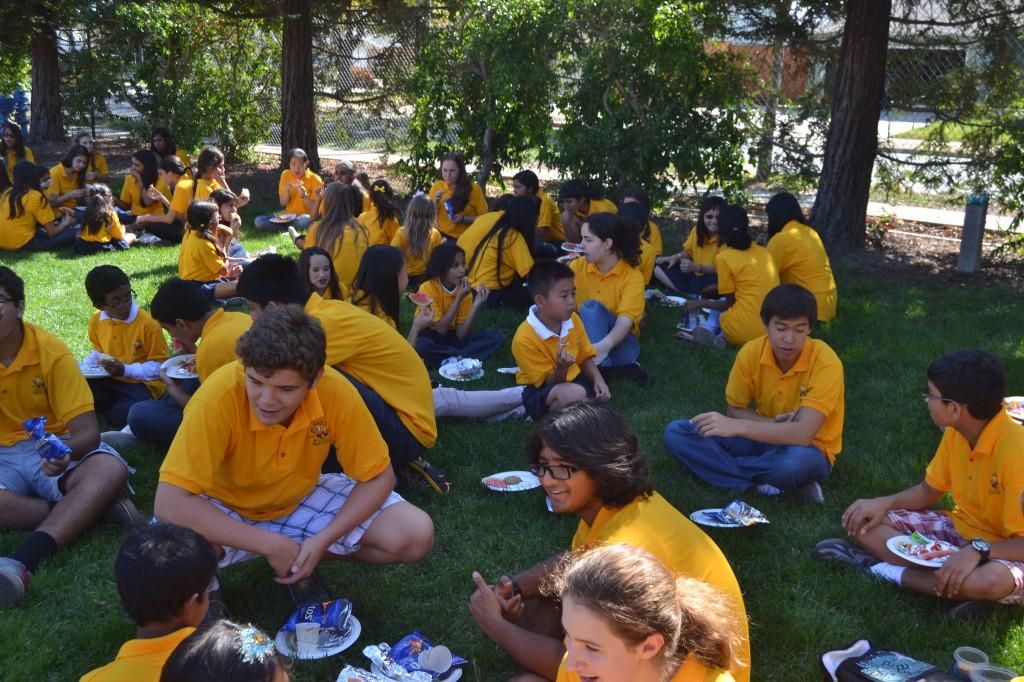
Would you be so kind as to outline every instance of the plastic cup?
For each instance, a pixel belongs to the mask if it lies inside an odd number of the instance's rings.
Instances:
[[[296,633],[297,651],[300,656],[313,654],[318,650],[320,625],[317,623],[296,623]]]
[[[418,661],[421,667],[426,670],[436,673],[445,673],[451,668],[453,660],[453,656],[448,648],[442,645],[439,645],[425,651],[420,654]]]
[[[958,647],[954,652],[954,657],[958,671],[969,676],[974,667],[989,662],[989,658],[986,653],[976,648],[967,646]]]
[[[970,673],[970,678],[971,682],[1010,682],[1017,677],[1017,673],[1010,669],[1004,667],[985,663],[975,666]]]

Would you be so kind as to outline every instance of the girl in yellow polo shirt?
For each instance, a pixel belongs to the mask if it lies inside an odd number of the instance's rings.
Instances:
[[[391,245],[401,249],[405,257],[411,286],[416,287],[423,281],[428,261],[432,253],[445,239],[435,225],[436,211],[434,204],[426,195],[418,194],[412,198],[407,208],[404,225],[400,228],[391,241]]]
[[[611,213],[598,213],[587,217],[581,228],[584,257],[571,260],[570,265],[575,275],[577,309],[589,337],[597,352],[596,361],[600,367],[626,367],[640,384],[649,384],[649,378],[637,362],[640,351],[639,326],[645,307],[643,274],[638,270],[642,253],[641,239],[634,223]]]
[[[0,194],[0,249],[7,250],[45,251],[61,249],[70,246],[74,243],[76,232],[73,228],[75,221],[70,212],[62,217],[61,212],[51,205],[41,189],[40,180],[40,168],[28,161],[19,161],[14,168],[14,179],[12,187]]]
[[[323,299],[334,300],[342,300],[343,296],[337,275],[334,269],[329,253],[318,247],[312,246],[301,250],[298,261],[298,267],[310,292],[319,294]]]
[[[428,191],[428,197],[434,201],[437,209],[436,220],[440,231],[449,239],[458,239],[477,217],[489,211],[484,192],[478,184],[470,179],[465,169],[465,164],[462,154],[452,152],[444,155],[440,168],[441,180],[435,182]]]
[[[734,615],[724,596],[708,584],[692,578],[674,576],[658,559],[644,549],[616,543],[576,554],[555,578],[553,592],[561,598],[566,651],[555,682],[578,682],[582,678],[639,682],[731,682],[735,679],[728,673],[740,644]]]
[[[400,331],[399,318],[401,296],[408,284],[408,276],[404,259],[400,250],[388,245],[372,245],[364,254],[353,283],[353,293],[350,300],[353,304],[382,319],[394,329]]]
[[[15,165],[22,160],[34,163],[35,159],[32,150],[25,145],[24,137],[20,127],[14,122],[5,122],[0,128],[0,148],[3,152],[3,160],[5,164],[8,181],[13,183],[13,170]]]
[[[273,215],[260,215],[255,218],[254,224],[257,229],[265,231],[282,231],[291,226],[298,230],[306,230],[319,213],[321,190],[324,184],[321,177],[309,169],[309,159],[307,154],[302,148],[293,148],[286,155],[287,168],[281,172],[278,187],[279,204],[284,208],[281,213]],[[279,218],[282,213],[286,215]]]
[[[73,208],[78,204],[84,202],[86,193],[84,187],[85,169],[89,156],[89,151],[79,145],[73,145],[60,162],[50,169],[50,173],[53,183],[50,188],[48,197],[53,206],[60,207]]]
[[[170,156],[176,156],[187,170],[186,172],[190,174],[191,159],[186,150],[177,145],[172,132],[167,127],[157,127],[152,132],[149,150],[156,154],[158,162]],[[157,188],[160,192],[170,197],[173,193],[161,177],[158,181]]]
[[[218,235],[220,215],[216,204],[208,201],[195,201],[189,205],[187,214],[188,220],[179,252],[178,265],[179,275],[182,279],[211,284],[227,279],[236,279],[241,271],[240,265],[230,263],[222,244],[222,238]],[[212,298],[214,287],[204,288]]]
[[[369,196],[370,204],[363,213],[358,216],[358,220],[368,229],[370,245],[376,244],[391,245],[400,228],[401,212],[395,198],[390,184],[384,180],[376,180],[370,186]]]
[[[654,275],[656,280],[672,291],[685,294],[698,294],[718,282],[714,262],[719,249],[718,224],[719,211],[728,204],[721,196],[707,196],[699,208],[696,225],[691,229],[681,251],[673,255],[657,259]]]
[[[536,200],[531,196],[502,197],[500,201],[504,209],[482,215],[459,237],[457,244],[465,252],[467,260],[467,277],[474,287],[482,284],[491,291],[486,305],[511,307],[525,309],[532,303],[526,288],[523,283],[534,263],[531,248],[533,244],[538,208]]]
[[[114,208],[112,194],[108,186],[99,183],[87,185],[88,196],[82,226],[74,246],[75,252],[85,256],[106,251],[127,250],[136,239],[136,234],[125,231]]]
[[[102,153],[95,149],[95,142],[89,132],[80,132],[73,139],[74,143],[83,147],[89,151],[90,155],[85,171],[85,181],[88,183],[107,183],[110,179],[110,174],[108,165],[105,157]]]
[[[650,199],[647,191],[639,187],[627,189],[621,203],[620,214],[635,221],[639,224],[642,250],[641,261],[639,268],[644,277],[645,284],[651,281],[656,261],[663,253],[663,244],[660,229],[653,219]]]
[[[130,174],[126,179],[120,199],[123,205],[130,203],[133,214],[137,209],[144,212],[137,213],[135,223],[136,227],[147,231],[162,240],[174,243],[181,243],[188,205],[191,201],[191,178],[183,183],[182,179],[188,171],[176,154],[161,158],[157,171],[158,181],[156,186],[142,190],[136,207],[135,187],[140,187],[140,182],[133,179]],[[133,155],[131,162],[134,170],[137,157],[141,166],[145,168],[145,159],[156,157],[148,150],[141,150]],[[142,192],[151,203],[143,205],[141,197]],[[140,173],[140,178],[145,177],[145,173]]]
[[[766,206],[769,239],[767,247],[774,260],[781,282],[797,284],[809,290],[817,300],[819,321],[829,321],[835,317],[837,304],[837,290],[828,255],[816,230],[808,223],[796,197],[783,191],[771,198]]]
[[[364,254],[369,246],[369,239],[367,230],[352,214],[352,195],[359,190],[334,181],[325,187],[322,203],[324,210],[323,218],[313,224],[305,237],[297,236],[293,240],[300,249],[310,246],[317,246],[330,253],[344,296],[348,297],[352,292],[353,282]]]
[[[729,344],[737,348],[766,333],[759,313],[765,296],[780,283],[773,259],[767,249],[753,242],[748,232],[749,220],[746,212],[742,207],[729,205],[720,210],[718,222],[720,236],[723,246],[714,258],[718,279],[718,292],[723,298],[716,300],[700,299],[686,301],[685,312],[690,313],[706,308],[711,310],[710,317],[692,332],[680,331],[677,338],[724,349]]]

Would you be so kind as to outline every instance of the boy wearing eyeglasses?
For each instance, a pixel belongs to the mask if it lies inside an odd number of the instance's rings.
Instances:
[[[1024,515],[1021,504],[1024,481],[1024,428],[1007,416],[1002,403],[1005,390],[1005,375],[999,359],[982,349],[959,349],[936,360],[927,368],[927,390],[922,394],[932,421],[945,432],[920,484],[891,495],[855,501],[842,515],[842,525],[852,540],[836,538],[817,543],[811,556],[824,561],[837,561],[919,592],[959,602],[948,611],[953,619],[985,617],[997,603],[1024,605]],[[939,567],[922,567],[889,549],[890,539],[915,533],[953,546],[941,553]],[[949,492],[956,504],[951,512],[932,508]]]
[[[726,557],[706,534],[653,489],[647,457],[640,451],[638,440],[620,414],[599,402],[582,400],[548,416],[527,447],[533,473],[538,476],[555,513],[579,516],[580,522],[571,544],[571,550],[621,543],[644,548],[666,565],[674,574],[695,578],[710,584],[730,600],[743,641],[735,653],[740,662],[731,672],[736,682],[746,682],[751,678],[747,622],[741,590]],[[541,593],[547,577],[566,556],[562,552],[516,575],[501,577],[490,586],[478,572],[472,575],[477,588],[470,600],[470,610],[482,630],[530,674],[515,680],[555,680],[565,651],[559,608],[552,597]],[[688,659],[673,680],[705,679],[698,661]]]
[[[161,364],[170,356],[161,326],[136,302],[129,278],[121,269],[111,265],[102,265],[90,270],[85,279],[85,287],[91,301],[97,309],[89,320],[88,335],[93,347],[84,364],[101,367],[110,376],[88,378],[96,410],[115,430],[126,426],[129,409],[139,401],[160,398],[165,389],[160,377]]]

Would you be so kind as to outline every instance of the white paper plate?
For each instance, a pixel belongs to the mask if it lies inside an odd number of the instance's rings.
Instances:
[[[744,527],[741,523],[737,522],[731,523],[726,523],[720,520],[717,516],[713,516],[714,513],[722,511],[721,509],[710,508],[692,512],[689,517],[692,521],[700,525],[713,527],[734,528]]]
[[[915,556],[906,554],[900,551],[898,542],[905,540],[909,536],[899,535],[890,538],[886,543],[887,548],[895,555],[909,562],[926,567],[937,568],[942,566],[948,558],[941,560],[925,560]],[[957,548],[949,543],[942,542],[945,545],[949,545],[950,548],[955,549]]]
[[[1009,396],[1004,399],[1007,413],[1014,419],[1020,421],[1024,421],[1024,396]]]
[[[685,297],[666,295],[659,299],[660,304],[666,307],[671,307],[676,308],[684,306],[687,300]]]
[[[540,487],[540,479],[529,471],[506,471],[487,476],[481,479],[481,483],[490,489],[499,492],[516,492],[528,490]],[[511,476],[515,476],[521,479],[521,483],[500,487],[488,485],[486,481],[493,478],[498,479],[503,479]]]
[[[96,365],[89,365],[82,361],[78,363],[82,373],[85,378],[103,378],[111,376],[102,366]]]
[[[455,682],[461,678],[462,674],[462,666],[451,668],[446,674],[439,677],[437,682]],[[371,672],[384,680],[391,680],[395,679],[386,675],[380,667],[375,662],[371,662]]]
[[[165,369],[168,376],[174,379],[189,379],[198,378],[198,374],[189,372],[181,367],[184,363],[195,358],[195,354],[185,354],[171,357],[160,366]]]
[[[278,223],[286,223],[290,222],[296,218],[295,214],[289,213],[285,213],[287,214],[276,215],[270,218],[271,222]]]
[[[505,374],[514,375],[518,373],[520,369],[517,365],[516,367],[506,367],[498,368],[496,371],[501,374]]]
[[[282,655],[303,660],[314,660],[326,658],[337,654],[350,647],[358,638],[361,633],[361,624],[354,615],[349,615],[349,629],[345,637],[335,646],[318,650],[314,655],[301,655],[296,651],[292,651],[289,634],[282,629],[277,634],[275,641],[275,646]]]
[[[562,250],[572,254],[582,254],[585,252],[580,245],[568,242],[564,242],[560,245]]]
[[[438,372],[442,377],[451,381],[462,382],[478,380],[484,376],[485,372],[482,367],[476,372],[469,375],[456,375],[448,365],[439,367]]]

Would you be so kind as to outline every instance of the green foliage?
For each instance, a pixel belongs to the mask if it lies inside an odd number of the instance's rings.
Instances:
[[[26,49],[11,49],[15,46],[4,45],[0,50],[0,94],[9,94],[18,89],[28,90],[30,83],[30,64]]]

